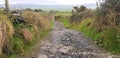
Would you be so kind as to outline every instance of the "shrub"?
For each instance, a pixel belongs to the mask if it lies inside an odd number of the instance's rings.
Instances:
[[[96,11],[97,11],[97,14],[96,14],[96,21],[94,22],[96,26],[96,28],[98,28],[98,30],[101,30],[101,31],[107,29],[106,27],[109,27],[109,26],[116,26],[116,27],[120,25],[120,16],[119,13],[120,13],[119,9],[120,10],[120,7],[119,6],[120,6],[120,1],[119,0],[105,0],[101,3],[99,8],[98,7]],[[99,28],[98,28],[99,27]]]
[[[104,0],[100,5],[100,6],[101,7],[97,8],[96,13],[96,19],[94,23],[93,21],[93,26],[94,26],[97,32],[105,32],[103,36],[104,40],[104,43],[103,43],[105,46],[106,47],[109,49],[112,49],[112,51],[116,51],[112,48],[119,45],[115,44],[117,43],[120,43],[118,40],[119,38],[117,34],[119,34],[119,30],[118,32],[119,28],[120,22],[120,15],[119,17],[120,10],[119,12],[120,6],[119,8],[120,4],[120,1],[118,0]]]
[[[70,22],[73,24],[76,23],[80,23],[82,19],[87,19],[85,18],[93,17],[93,13],[95,13],[91,10],[86,8],[87,7],[81,6],[80,8],[76,7],[73,8],[77,11],[75,12],[74,12],[70,18]]]

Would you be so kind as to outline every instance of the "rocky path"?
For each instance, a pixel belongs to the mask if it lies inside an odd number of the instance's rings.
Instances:
[[[89,39],[85,37],[79,32],[74,30],[70,30],[65,28],[64,27],[61,23],[56,21],[54,24],[54,26],[52,30],[49,35],[48,39],[44,40],[39,44],[40,46],[40,47],[35,56],[32,56],[32,58],[114,58],[117,56],[106,54],[104,53],[103,50],[98,47]]]

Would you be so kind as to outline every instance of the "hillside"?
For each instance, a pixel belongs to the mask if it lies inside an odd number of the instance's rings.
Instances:
[[[50,10],[50,9],[59,10],[64,10],[65,11],[72,10],[73,6],[81,6],[79,5],[42,5],[28,4],[12,4],[11,3],[10,8],[19,8],[17,9],[23,8],[23,9],[27,8],[31,8],[35,9],[38,8]],[[96,8],[96,4],[84,4],[84,6],[87,6],[85,7],[95,9]],[[2,5],[1,3],[0,7],[4,7],[3,3]]]

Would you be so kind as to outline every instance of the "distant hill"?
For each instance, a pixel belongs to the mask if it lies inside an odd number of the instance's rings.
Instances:
[[[37,8],[49,10],[52,9],[56,10],[60,10],[63,11],[61,10],[69,11],[67,10],[72,10],[73,6],[77,6],[75,5],[42,5],[28,4],[12,4],[11,3],[10,8],[16,8],[14,9],[19,8],[17,9],[21,8],[24,9],[25,8],[29,8],[36,9]],[[88,8],[92,8],[92,9],[96,8],[96,5],[94,4],[84,4],[84,6],[86,6]],[[4,5],[2,4],[0,4],[0,7],[4,7]],[[76,5],[79,6],[81,5]]]

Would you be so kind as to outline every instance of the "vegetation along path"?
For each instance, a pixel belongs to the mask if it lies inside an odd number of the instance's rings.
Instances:
[[[117,56],[106,54],[103,52],[103,50],[98,47],[89,39],[85,37],[79,32],[74,30],[70,30],[65,28],[64,27],[60,22],[55,21],[54,24],[54,26],[49,35],[48,39],[44,40],[40,43],[40,47],[36,54],[36,55],[33,56],[32,54],[32,58],[113,58],[117,57]]]

